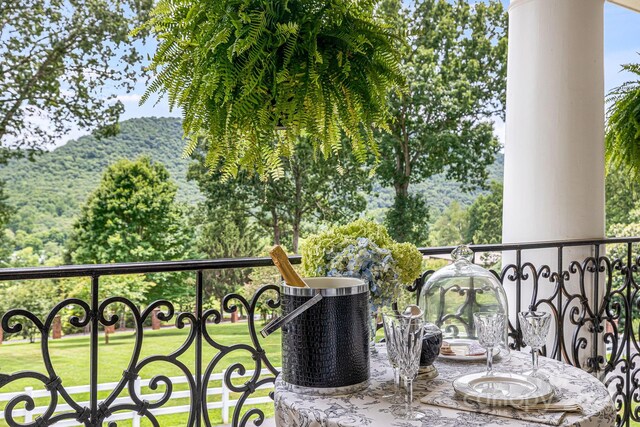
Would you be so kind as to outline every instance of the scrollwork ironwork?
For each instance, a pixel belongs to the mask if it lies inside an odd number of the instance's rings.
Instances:
[[[190,312],[177,312],[171,301],[159,300],[142,310],[129,299],[115,295],[98,302],[99,276],[104,275],[172,271],[191,271],[197,274],[196,287],[201,286],[202,272],[209,268],[234,268],[267,266],[270,260],[248,259],[201,262],[160,263],[120,266],[65,267],[55,270],[18,270],[4,274],[0,269],[0,280],[22,280],[65,276],[92,277],[91,297],[88,302],[73,298],[60,301],[42,320],[27,310],[16,308],[5,313],[0,323],[6,333],[18,333],[28,322],[37,331],[44,365],[44,371],[0,372],[0,390],[18,381],[28,380],[40,383],[47,394],[47,402],[43,413],[31,423],[21,423],[16,415],[19,408],[34,409],[36,401],[28,395],[19,395],[5,405],[3,413],[8,426],[48,426],[64,420],[71,420],[88,427],[107,425],[117,427],[118,423],[108,417],[124,411],[134,411],[156,427],[162,425],[154,411],[167,405],[177,388],[168,375],[157,375],[149,380],[149,389],[158,391],[153,401],[145,400],[136,387],[136,380],[144,369],[155,363],[170,364],[186,378],[190,410],[187,426],[211,426],[213,421],[208,405],[207,388],[214,374],[226,368],[222,381],[227,389],[238,396],[232,426],[260,425],[267,415],[258,408],[245,408],[247,402],[263,386],[274,383],[278,371],[257,332],[256,316],[260,302],[271,311],[280,307],[279,286],[271,285],[263,286],[250,299],[236,292],[225,296],[220,309],[205,307],[201,292],[196,292],[196,308]],[[516,351],[524,347],[514,311],[531,309],[550,311],[554,320],[554,336],[545,349],[546,355],[578,366],[600,377],[609,389],[618,410],[618,426],[640,421],[640,326],[632,322],[633,314],[640,312],[640,288],[637,277],[640,270],[640,255],[633,253],[640,238],[615,240],[615,244],[626,246],[623,254],[617,257],[605,255],[604,248],[611,240],[581,242],[581,246],[592,247],[592,255],[581,259],[567,259],[566,248],[576,246],[577,242],[553,242],[549,244],[491,245],[492,252],[503,251],[517,255],[492,273],[507,288],[514,292],[517,307],[511,307],[510,347]],[[88,405],[80,404],[71,397],[51,358],[49,336],[55,317],[70,304],[82,314],[65,319],[74,328],[89,328],[94,343],[100,327],[114,326],[120,319],[112,311],[114,306],[123,307],[130,313],[134,329],[134,342],[127,365],[115,386],[106,397],[98,399],[97,393],[92,393]],[[179,347],[169,353],[141,357],[146,344],[144,325],[155,311],[160,320],[174,323],[176,327],[187,331]],[[247,315],[247,341],[229,343],[218,338],[212,329],[222,322],[223,316],[241,310]],[[557,263],[548,262],[542,265],[524,261],[523,251],[543,249],[557,252]],[[476,298],[483,290],[464,291],[451,288],[448,292],[459,292],[465,311],[478,305]],[[434,271],[430,269],[406,289],[418,302],[423,285]],[[91,373],[97,373],[97,347],[92,346]],[[424,249],[424,253],[447,253],[450,249]],[[71,408],[62,414],[55,409],[63,403]],[[238,363],[236,356],[246,355],[247,363]],[[184,359],[194,353],[194,363],[185,363]],[[205,351],[213,356],[204,360]],[[240,381],[236,374],[247,375]],[[128,402],[122,403],[121,397],[128,397]]]

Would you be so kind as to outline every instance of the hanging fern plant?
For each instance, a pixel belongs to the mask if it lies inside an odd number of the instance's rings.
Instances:
[[[396,31],[374,17],[375,0],[160,0],[147,26],[160,42],[150,68],[156,75],[143,98],[142,103],[153,93],[167,95],[171,107],[182,108],[184,133],[189,142],[185,152],[189,154],[201,143],[208,149],[208,166],[233,177],[241,168],[267,176],[279,176],[282,158],[293,154],[297,138],[304,136],[310,138],[318,152],[327,157],[340,150],[343,133],[349,138],[355,156],[361,160],[371,154],[378,155],[373,133],[375,128],[385,128],[388,116],[386,101],[388,90],[401,83]]]
[[[609,95],[609,105],[606,138],[606,157],[609,168],[622,168],[628,171],[636,178],[640,178],[640,80],[628,82],[613,90]],[[640,78],[640,64],[629,64],[622,66],[623,70],[635,74]]]

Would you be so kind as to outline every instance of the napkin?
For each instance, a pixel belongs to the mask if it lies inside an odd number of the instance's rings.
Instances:
[[[425,390],[416,389],[416,395],[421,396],[420,402],[424,404],[443,407],[463,411],[481,413],[529,422],[540,423],[555,426],[560,426],[566,414],[566,412],[524,411],[506,406],[494,406],[463,400],[457,396],[450,381],[438,380],[437,379],[425,384]]]

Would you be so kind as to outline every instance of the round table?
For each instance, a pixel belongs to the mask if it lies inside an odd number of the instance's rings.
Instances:
[[[482,371],[485,364],[477,362],[453,362],[437,360],[435,364],[440,376],[430,381],[418,379],[414,382],[414,405],[427,415],[422,421],[407,421],[394,418],[393,411],[395,406],[382,398],[394,376],[388,361],[384,345],[378,345],[376,354],[372,355],[370,385],[366,390],[350,395],[329,397],[309,396],[290,391],[280,377],[276,378],[274,401],[277,427],[392,427],[426,426],[453,427],[489,426],[532,426],[552,425],[590,427],[607,427],[615,425],[616,410],[607,390],[601,382],[586,372],[558,361],[540,357],[540,368],[547,374],[558,391],[558,397],[562,403],[580,403],[584,409],[583,413],[561,413],[525,412],[505,407],[499,408],[476,404],[472,406],[457,400],[451,384],[452,380],[465,374]],[[508,359],[495,365],[494,371],[521,372],[530,368],[530,354],[513,351]],[[421,403],[420,399],[427,400],[429,404]]]

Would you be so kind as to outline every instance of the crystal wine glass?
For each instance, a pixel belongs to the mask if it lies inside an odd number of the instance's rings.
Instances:
[[[500,344],[504,336],[506,321],[506,317],[504,314],[492,312],[493,313],[487,313],[481,312],[473,314],[477,336],[480,345],[486,349],[487,359],[487,366],[486,375],[489,376],[493,374],[493,362],[494,348]]]
[[[545,345],[551,322],[551,314],[544,312],[528,311],[530,312],[522,312],[518,313],[524,343],[531,347],[532,361],[532,369],[529,375],[535,377],[546,379],[546,376],[538,372],[539,367],[538,354],[541,348]]]
[[[406,392],[404,411],[395,414],[398,417],[407,420],[419,420],[426,416],[424,413],[414,410],[412,406],[413,398],[413,381],[418,372],[424,334],[424,320],[420,317],[413,317],[399,316],[397,324],[393,332],[393,338],[397,352],[397,360],[401,377],[404,381]]]
[[[393,403],[400,403],[404,402],[404,397],[400,392],[400,371],[399,367],[395,333],[399,330],[402,319],[398,314],[390,313],[383,313],[382,317],[388,358],[393,370],[394,378],[393,393],[383,396],[386,400],[387,399]]]

